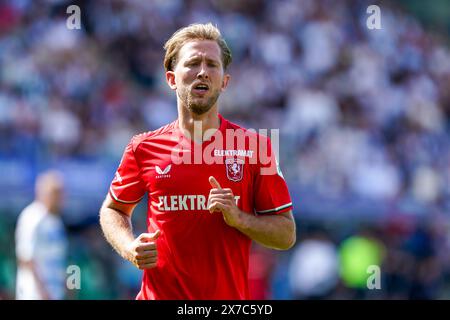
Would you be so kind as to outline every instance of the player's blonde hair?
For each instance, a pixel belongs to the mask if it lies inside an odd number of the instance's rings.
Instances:
[[[192,24],[186,27],[177,30],[165,44],[164,48],[166,51],[164,61],[164,66],[166,71],[173,71],[177,62],[178,54],[183,45],[192,40],[209,40],[216,41],[221,50],[222,63],[225,71],[232,60],[231,51],[221,34],[218,28],[210,23],[205,24]]]

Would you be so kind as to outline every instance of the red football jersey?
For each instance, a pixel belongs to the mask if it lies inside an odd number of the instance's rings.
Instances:
[[[157,130],[134,136],[127,146],[110,188],[110,194],[115,201],[126,203],[137,203],[148,193],[147,232],[161,231],[157,240],[158,260],[156,268],[144,270],[141,290],[136,299],[249,299],[248,276],[249,254],[251,239],[236,229],[227,225],[219,212],[211,213],[207,210],[209,193],[211,188],[208,178],[213,175],[223,188],[231,188],[239,209],[253,215],[282,213],[293,208],[287,186],[279,170],[268,138],[237,126],[219,115],[221,123],[212,138],[202,143],[196,143],[184,135],[179,128],[177,120]]]

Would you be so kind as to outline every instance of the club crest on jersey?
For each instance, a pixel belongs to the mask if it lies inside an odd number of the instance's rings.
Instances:
[[[235,182],[242,180],[243,176],[243,174],[244,160],[240,159],[236,159],[232,158],[234,159],[226,159],[225,161],[226,167],[226,171],[228,179]]]

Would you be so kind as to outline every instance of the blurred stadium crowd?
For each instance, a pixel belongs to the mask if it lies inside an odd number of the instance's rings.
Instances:
[[[121,261],[106,244],[97,225],[97,212],[127,142],[136,133],[155,129],[176,119],[176,98],[165,83],[162,44],[177,28],[194,22],[212,22],[218,25],[232,49],[234,60],[229,71],[232,77],[229,88],[220,100],[220,112],[232,121],[250,128],[279,128],[281,165],[293,198],[299,233],[297,246],[288,252],[273,252],[255,246],[251,259],[251,287],[257,299],[369,298],[450,298],[450,66],[449,33],[429,33],[416,19],[391,3],[381,4],[382,30],[369,30],[366,26],[368,1],[285,0],[143,1],[42,1],[20,0],[0,3],[0,266],[0,297],[13,299],[15,266],[13,232],[16,216],[33,196],[32,185],[37,172],[49,167],[59,168],[65,175],[67,192],[65,216],[72,248],[68,259],[82,269],[82,289],[68,298],[90,299],[133,298],[139,287],[140,273]],[[82,30],[68,30],[66,26],[66,6],[76,3],[81,7]],[[381,267],[381,290],[366,290],[367,266],[373,264]],[[145,209],[143,205],[133,219],[142,232],[145,224]]]

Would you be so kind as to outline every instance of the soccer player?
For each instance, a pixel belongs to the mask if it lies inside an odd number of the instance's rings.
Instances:
[[[16,287],[16,300],[35,300],[64,299],[66,292],[66,268],[67,236],[59,213],[62,203],[63,182],[60,174],[55,171],[48,171],[38,176],[35,187],[36,199],[22,211],[19,216],[16,228],[16,253],[18,264]]]
[[[231,53],[219,30],[211,24],[194,24],[179,30],[166,42],[164,63],[167,83],[177,96],[178,119],[162,128],[134,136],[127,146],[100,212],[100,222],[106,239],[120,255],[144,271],[141,289],[136,299],[249,299],[248,278],[249,253],[252,240],[270,248],[286,250],[294,245],[296,237],[291,200],[287,186],[278,167],[268,138],[245,130],[223,118],[218,112],[218,97],[226,88],[231,76],[225,73],[231,61]],[[134,237],[130,218],[136,205],[148,193],[147,232]],[[268,161],[259,156],[262,150]]]

